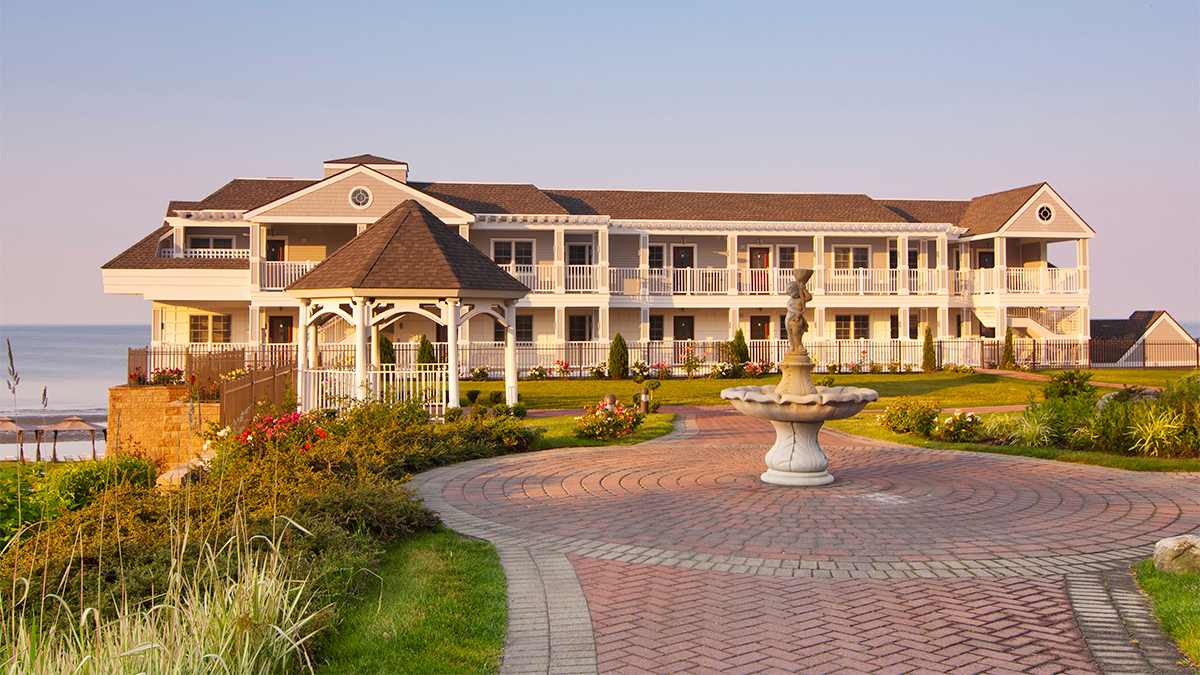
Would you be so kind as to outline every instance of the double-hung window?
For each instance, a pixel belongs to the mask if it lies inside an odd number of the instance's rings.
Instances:
[[[781,269],[791,269],[795,268],[795,257],[796,247],[792,246],[778,246],[778,267]]]
[[[533,342],[533,315],[517,315],[515,318],[515,338],[516,342]],[[498,320],[493,319],[493,342],[505,342],[505,326]]]
[[[860,339],[869,339],[869,315],[835,315],[835,338],[839,340]]]
[[[512,264],[524,266],[530,266],[534,264],[533,241],[525,240],[493,240],[493,261],[499,265],[507,265]]]
[[[650,245],[648,248],[648,266],[652,269],[662,269],[664,266],[664,245]]]
[[[869,247],[845,247],[839,246],[834,248],[834,269],[861,269],[869,267]]]
[[[232,317],[228,315],[190,315],[189,320],[189,341],[193,343],[217,343],[226,344],[231,342]]]
[[[649,341],[662,341],[664,338],[664,315],[649,315]]]

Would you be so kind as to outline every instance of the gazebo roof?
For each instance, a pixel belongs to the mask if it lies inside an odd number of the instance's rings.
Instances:
[[[407,199],[287,288],[288,293],[297,297],[328,297],[334,295],[434,295],[456,297],[520,298],[529,292],[529,288],[499,267],[489,258],[416,201]]]

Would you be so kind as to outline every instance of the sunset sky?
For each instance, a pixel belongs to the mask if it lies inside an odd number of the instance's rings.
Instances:
[[[1200,321],[1200,2],[831,3],[486,3],[6,2],[0,6],[0,323],[149,323],[148,301],[102,293],[100,266],[160,225],[168,200],[199,200],[234,177],[321,177],[321,160],[368,153],[409,162],[413,180],[528,182],[540,187],[864,193],[873,197],[963,199],[1047,180],[1098,233],[1092,244],[1092,318],[1121,318],[1138,309],[1166,309],[1181,321]]]

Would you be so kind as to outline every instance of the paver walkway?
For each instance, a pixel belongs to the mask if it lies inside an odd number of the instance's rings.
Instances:
[[[817,489],[764,485],[757,478],[773,434],[770,424],[721,409],[696,409],[679,416],[675,434],[636,446],[556,450],[460,464],[424,473],[413,482],[450,528],[495,542],[509,578],[510,622],[502,673],[828,673],[1183,673],[1178,652],[1158,631],[1128,573],[1128,561],[1147,557],[1158,539],[1194,531],[1200,524],[1200,474],[1138,473],[1015,457],[917,449],[832,432],[821,434],[837,482]]]

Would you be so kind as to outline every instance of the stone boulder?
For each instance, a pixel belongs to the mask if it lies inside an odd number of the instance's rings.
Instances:
[[[1156,543],[1153,559],[1156,567],[1160,571],[1180,573],[1200,574],[1200,536],[1194,535],[1182,535],[1161,540]]]

